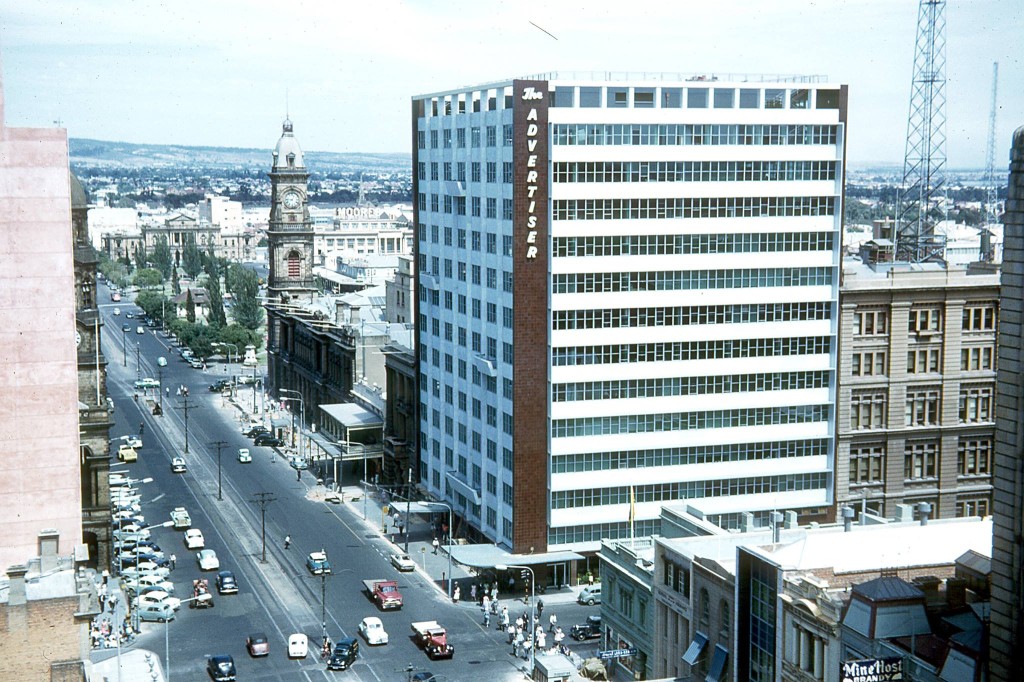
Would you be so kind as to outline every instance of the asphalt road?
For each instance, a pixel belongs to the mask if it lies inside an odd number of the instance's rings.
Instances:
[[[228,375],[221,364],[204,371],[189,368],[166,338],[149,327],[142,336],[135,333],[138,320],[125,320],[126,311],[140,312],[124,300],[120,317],[112,315],[114,304],[104,305],[104,352],[108,362],[108,391],[117,406],[111,437],[138,432],[140,423],[145,423],[139,463],[125,466],[115,462],[111,469],[129,469],[134,477],[152,477],[155,481],[143,485],[143,512],[149,524],[162,523],[175,506],[185,506],[224,568],[234,571],[241,587],[239,595],[216,595],[213,608],[191,609],[185,604],[169,625],[145,623],[137,645],[165,656],[165,635],[169,646],[171,680],[204,680],[206,660],[211,654],[232,654],[241,680],[319,680],[341,675],[354,680],[405,680],[407,667],[431,671],[446,680],[523,680],[502,633],[483,629],[479,610],[467,604],[454,605],[421,573],[398,573],[386,560],[391,546],[346,507],[329,505],[308,499],[315,482],[307,471],[298,482],[294,471],[271,448],[257,447],[240,433],[238,412],[220,394],[208,392],[208,384]],[[355,635],[361,617],[380,616],[391,639],[384,647],[361,646],[360,660],[343,674],[326,671],[316,651],[324,624],[332,640]],[[212,586],[215,573],[201,573],[192,552],[185,549],[181,532],[159,527],[152,534],[167,555],[176,554],[178,567],[171,574],[179,598],[190,597],[192,578],[208,577]],[[447,628],[457,653],[452,661],[430,661],[411,639],[410,622],[434,619]],[[382,613],[364,596],[361,580],[382,577],[397,579],[406,604],[400,611]],[[148,400],[156,400],[156,389],[133,401],[133,383],[137,377],[158,377],[156,358],[167,357],[161,380],[172,389],[163,399],[163,416],[152,416]],[[308,552],[326,549],[335,573],[324,580],[309,573],[304,564]],[[286,658],[286,638],[295,631],[309,635],[312,652],[299,662]],[[269,635],[271,656],[252,660],[245,651],[246,634],[259,631]],[[565,628],[597,609],[566,605],[554,609]],[[189,467],[185,475],[170,472],[170,458],[184,455]],[[185,453],[186,400],[176,394],[180,384],[189,387],[187,418],[189,453]],[[265,563],[259,493],[273,498],[265,507]],[[252,464],[240,464],[235,457],[239,447],[251,449]],[[595,644],[573,647],[584,656]],[[121,324],[131,324],[132,332],[121,335]],[[287,534],[293,542],[287,551],[282,544]],[[219,487],[217,442],[221,444]]]

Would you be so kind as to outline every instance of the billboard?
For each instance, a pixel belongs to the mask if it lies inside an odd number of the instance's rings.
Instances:
[[[901,681],[905,679],[903,673],[903,659],[899,657],[892,657],[888,658],[856,660],[843,662],[841,682],[880,682]]]

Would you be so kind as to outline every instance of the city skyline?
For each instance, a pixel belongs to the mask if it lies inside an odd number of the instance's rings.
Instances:
[[[301,2],[287,8],[265,2],[146,4],[123,13],[111,1],[81,5],[65,1],[28,5],[1,0],[0,46],[9,125],[49,126],[59,121],[75,137],[133,142],[261,148],[269,145],[287,110],[310,151],[410,152],[408,103],[413,96],[467,83],[553,71],[822,74],[832,83],[848,83],[851,88],[848,159],[853,164],[902,163],[918,2],[913,1],[859,0],[822,4],[783,0],[751,6],[736,0],[709,5],[593,2],[583,8],[528,2],[515,4],[385,2],[348,11]],[[950,167],[983,167],[990,109],[992,61],[1000,62],[999,112],[997,116],[996,168],[1005,169],[1007,144],[1024,108],[1024,66],[1011,48],[1024,23],[1024,9],[1010,0],[947,4],[947,153]]]

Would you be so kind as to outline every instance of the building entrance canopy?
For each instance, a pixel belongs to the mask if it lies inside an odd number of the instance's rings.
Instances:
[[[585,559],[582,555],[569,551],[561,551],[531,554],[514,554],[494,545],[452,545],[450,549],[453,560],[463,565],[478,568],[489,568],[499,565],[518,565],[531,566],[552,564]],[[443,508],[438,505],[434,505],[429,511]]]

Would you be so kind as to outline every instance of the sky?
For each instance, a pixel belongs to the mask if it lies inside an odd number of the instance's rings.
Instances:
[[[131,142],[269,148],[275,144],[287,111],[304,150],[343,152],[411,152],[410,99],[415,95],[547,72],[634,72],[820,74],[851,87],[847,155],[851,164],[903,163],[918,9],[918,0],[459,0],[286,1],[249,0],[45,0],[0,0],[0,47],[5,119],[9,126],[64,126],[71,137]],[[949,168],[984,167],[991,107],[992,62],[1000,62],[995,156],[997,168],[1005,168],[1013,130],[1024,124],[1024,8],[1023,0],[953,0],[946,5],[947,153]]]

